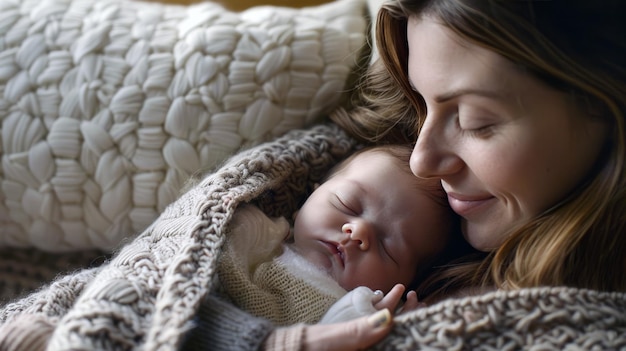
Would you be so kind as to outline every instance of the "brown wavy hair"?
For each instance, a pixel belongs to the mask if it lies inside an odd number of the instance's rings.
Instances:
[[[623,64],[626,54],[625,29],[622,17],[626,10],[626,1],[615,0],[597,1],[571,0],[394,0],[384,4],[377,17],[376,38],[380,60],[372,66],[361,86],[360,107],[349,111],[339,111],[332,119],[360,140],[372,143],[416,140],[425,114],[425,106],[421,97],[409,85],[407,68],[408,52],[406,32],[408,17],[431,16],[466,40],[501,55],[546,84],[568,94],[592,116],[606,120],[612,126],[604,151],[591,178],[572,191],[568,197],[522,227],[513,229],[504,244],[476,264],[457,265],[441,275],[447,279],[456,276],[450,284],[461,286],[489,286],[508,289],[538,286],[570,286],[603,290],[626,291],[626,187],[624,173],[626,150],[625,113],[626,93],[626,69]]]

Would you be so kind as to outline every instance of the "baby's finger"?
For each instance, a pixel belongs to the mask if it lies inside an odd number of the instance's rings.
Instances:
[[[383,298],[383,299],[373,305],[378,310],[386,308],[392,311],[394,311],[399,304],[401,300],[404,293],[405,289],[404,285],[400,284],[396,284]]]
[[[406,300],[399,313],[402,313],[416,309],[420,307],[424,307],[426,305],[425,304],[418,301],[416,292],[414,291],[409,291],[406,296]]]
[[[380,290],[376,290],[375,292],[374,290],[374,294],[372,297],[372,305],[374,305],[374,306],[381,301],[384,297],[384,293]]]

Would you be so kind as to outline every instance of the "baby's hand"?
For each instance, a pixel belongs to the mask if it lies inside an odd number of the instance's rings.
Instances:
[[[409,291],[406,296],[406,300],[403,305],[397,312],[397,314],[401,314],[419,308],[426,307],[426,304],[418,301],[416,292],[414,291]]]
[[[421,306],[417,300],[417,296],[414,291],[408,292],[407,300],[402,306],[402,297],[406,288],[401,284],[397,284],[385,295],[380,291],[375,292],[366,287],[358,287],[349,292],[331,306],[319,322],[323,324],[328,324],[346,321],[375,313],[377,310],[381,310],[386,308],[393,313],[401,313]]]
[[[395,311],[399,314],[421,307],[425,307],[425,304],[418,302],[417,295],[414,290],[407,293],[407,297],[405,302],[401,305],[401,300],[406,288],[405,288],[403,284],[396,284],[389,292],[386,296],[385,296],[379,301],[374,303],[374,307],[379,310],[386,308],[391,311]]]
[[[389,309],[389,310],[394,312],[399,305],[401,301],[405,288],[403,284],[397,284],[379,301],[374,303],[374,307],[378,310],[381,310],[385,308]],[[377,293],[381,293],[378,290]]]
[[[331,306],[320,321],[323,324],[330,324],[349,320],[372,314],[376,312],[375,304],[383,298],[383,293],[376,293],[367,287],[361,286],[350,291]]]

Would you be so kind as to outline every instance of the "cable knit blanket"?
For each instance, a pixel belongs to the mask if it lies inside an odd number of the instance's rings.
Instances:
[[[4,306],[0,312],[0,321],[6,329],[16,317],[31,314],[46,318],[55,327],[48,350],[136,349],[155,350],[172,350],[178,347],[201,300],[213,287],[217,255],[223,242],[225,229],[238,205],[245,202],[254,202],[270,215],[290,215],[310,191],[313,183],[319,180],[330,167],[356,147],[355,143],[334,125],[321,125],[303,130],[295,130],[272,142],[258,146],[234,156],[220,169],[204,178],[164,211],[152,225],[105,264],[61,277],[38,293]],[[448,300],[396,318],[395,330],[377,348],[391,350],[519,350],[622,350],[626,348],[626,294],[556,287],[527,289],[509,292],[492,292],[485,295]],[[42,331],[39,325],[32,325],[31,337]]]

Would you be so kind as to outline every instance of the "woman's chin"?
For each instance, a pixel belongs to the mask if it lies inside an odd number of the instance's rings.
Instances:
[[[493,226],[480,225],[464,221],[462,224],[462,232],[465,239],[471,246],[477,250],[484,252],[488,252],[492,251],[503,243],[504,239],[502,236],[493,233],[501,233],[502,230]]]

